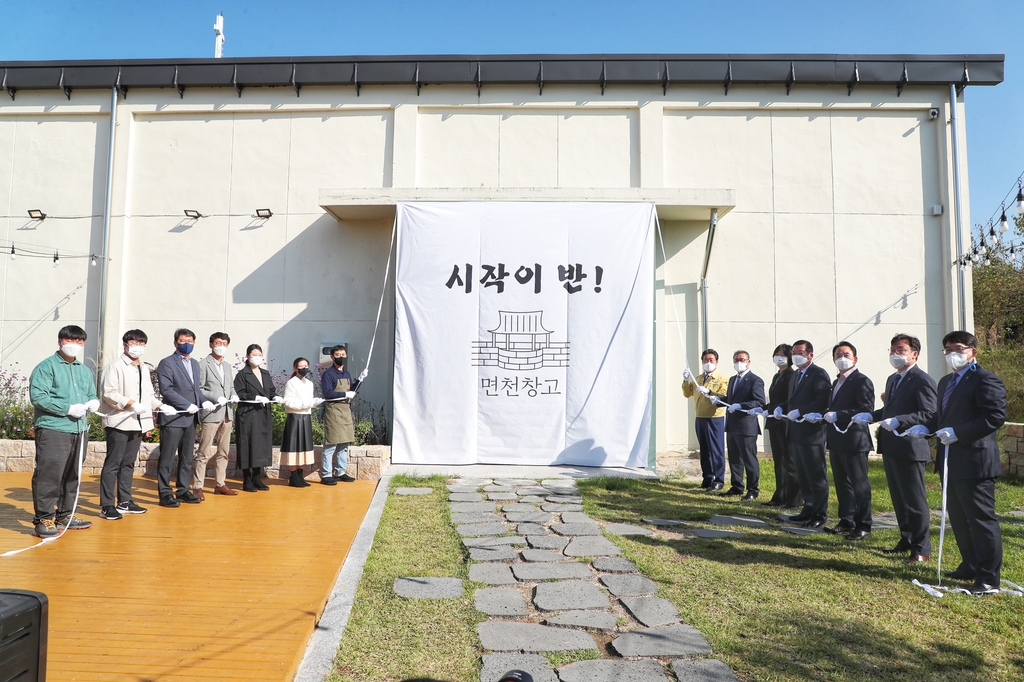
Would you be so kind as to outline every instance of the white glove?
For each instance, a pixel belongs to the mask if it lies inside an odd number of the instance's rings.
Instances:
[[[279,404],[284,403],[284,399],[280,396],[273,396],[275,397],[271,400],[275,403]]]
[[[190,404],[186,409],[185,412],[189,414],[196,414],[199,410],[200,408],[194,404]]]
[[[772,414],[774,418],[781,418],[783,415],[783,411],[781,406],[778,406],[778,408],[777,406]]]
[[[695,379],[689,369],[684,369],[682,377],[684,382],[691,382]]]
[[[68,414],[66,415],[74,419],[79,419],[87,413],[88,409],[86,404],[74,404],[69,406]]]
[[[256,403],[260,404],[261,405],[265,405],[270,403],[270,400],[265,396],[256,396],[255,399]]]
[[[148,410],[144,405],[139,402],[134,402],[130,409],[136,414],[140,415],[148,411]]]
[[[364,370],[358,375],[357,380],[360,382],[364,381],[368,375],[368,369],[364,368]]]
[[[353,391],[349,391],[345,393],[345,397],[346,399],[351,401],[355,397],[356,393]]]
[[[763,408],[757,407],[750,410],[749,414],[756,417],[759,417],[767,414]]]
[[[237,404],[239,401],[239,397],[236,395],[232,395],[228,402],[232,404]]]
[[[727,408],[727,412],[729,413],[733,413],[740,409],[740,405],[738,404],[732,404]]]
[[[95,412],[100,408],[100,403],[98,399],[93,399],[84,404],[88,412]]]
[[[324,399],[320,398],[314,398],[312,402],[312,407],[316,407],[324,402]]]
[[[855,414],[852,418],[851,421],[861,424],[870,424],[873,420],[872,414],[867,412],[863,412]]]
[[[898,420],[895,418],[888,418],[880,422],[880,425],[887,430],[891,432],[897,428],[898,424]]]
[[[916,425],[911,427],[904,432],[904,435],[909,437],[916,438],[923,438],[928,436],[929,434],[927,427],[923,425]]]
[[[936,435],[943,445],[949,445],[956,442],[958,439],[953,429],[948,427],[936,431]]]
[[[786,415],[787,419],[795,421],[800,418],[800,412],[798,409],[794,409]]]
[[[707,387],[703,386],[697,386],[697,391],[704,395],[709,395],[710,391]]]
[[[223,406],[227,404],[228,403],[228,399],[226,397],[222,396],[217,399],[217,405],[219,406]]]
[[[837,416],[836,412],[826,412],[823,417],[826,422],[830,424],[835,424],[837,420]]]
[[[807,421],[813,423],[817,423],[823,420],[823,416],[819,413],[809,413],[803,417]]]
[[[215,409],[216,405],[208,400],[203,402],[202,406],[201,406],[203,410],[207,411],[211,411]]]
[[[177,414],[177,410],[171,406],[167,404],[162,404],[159,409],[162,414],[170,416]]]

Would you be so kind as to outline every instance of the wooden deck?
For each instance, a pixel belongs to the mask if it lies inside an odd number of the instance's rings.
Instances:
[[[158,508],[155,480],[137,477],[135,500],[150,511],[112,522],[99,518],[98,477],[84,480],[79,515],[94,522],[91,529],[69,532],[53,543],[10,557],[0,557],[0,587],[41,591],[49,597],[48,680],[291,680],[377,485],[362,481],[329,487],[318,484],[300,490],[270,480],[271,491],[227,497],[208,494],[205,503],[172,509]],[[40,542],[31,533],[31,474],[0,473],[0,553]]]

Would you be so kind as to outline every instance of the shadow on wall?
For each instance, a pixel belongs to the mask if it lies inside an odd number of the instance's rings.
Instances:
[[[374,328],[391,238],[391,223],[387,221],[340,221],[325,213],[297,232],[289,231],[289,241],[232,289],[232,304],[285,304],[286,315],[290,304],[305,304],[304,308],[270,335],[268,353],[283,367],[300,355],[318,363],[320,343],[342,341],[349,344],[353,376],[365,366]],[[372,361],[371,376],[361,397],[391,413],[394,333],[394,267],[392,263]],[[259,230],[261,225],[250,224],[240,229]]]

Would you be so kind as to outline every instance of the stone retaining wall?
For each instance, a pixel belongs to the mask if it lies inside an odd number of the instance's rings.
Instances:
[[[360,480],[379,480],[390,465],[391,453],[389,446],[350,446],[349,451],[348,474]],[[33,472],[35,463],[35,446],[32,440],[0,440],[0,472]],[[142,443],[136,467],[136,475],[156,475],[159,443]],[[99,474],[105,457],[106,442],[90,442],[83,467],[84,474]],[[290,473],[287,467],[280,465],[280,450],[276,446],[273,451],[273,465],[267,468],[265,474],[269,478],[288,478]],[[229,454],[228,477],[240,479],[242,474],[235,466],[235,447],[231,446]],[[319,471],[321,447],[315,446],[315,461],[313,467],[303,467],[308,479],[310,473]],[[212,477],[213,469],[209,466],[207,475]]]
[[[1020,478],[1024,478],[1024,424],[1016,423],[1006,423],[1001,434],[1000,443],[1003,474]]]

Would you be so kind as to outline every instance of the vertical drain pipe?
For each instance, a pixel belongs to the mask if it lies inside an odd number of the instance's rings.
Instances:
[[[703,341],[702,352],[709,347],[708,313],[707,290],[707,275],[709,263],[718,217],[718,213],[717,208],[711,210],[711,217],[701,275],[700,285],[702,309],[702,339]]]
[[[109,247],[114,167],[114,148],[117,120],[118,90],[115,85],[111,90],[111,97],[107,165],[106,189],[104,206],[102,248],[100,262],[100,291],[97,351],[97,380],[100,375],[100,370],[104,364],[103,359],[106,326],[105,321],[107,306]]]
[[[951,126],[953,166],[954,202],[957,258],[956,262],[959,312],[959,329],[968,331],[966,313],[965,290],[965,281],[963,259],[961,191],[960,166],[960,152],[958,128],[956,84],[950,83],[950,118]]]

